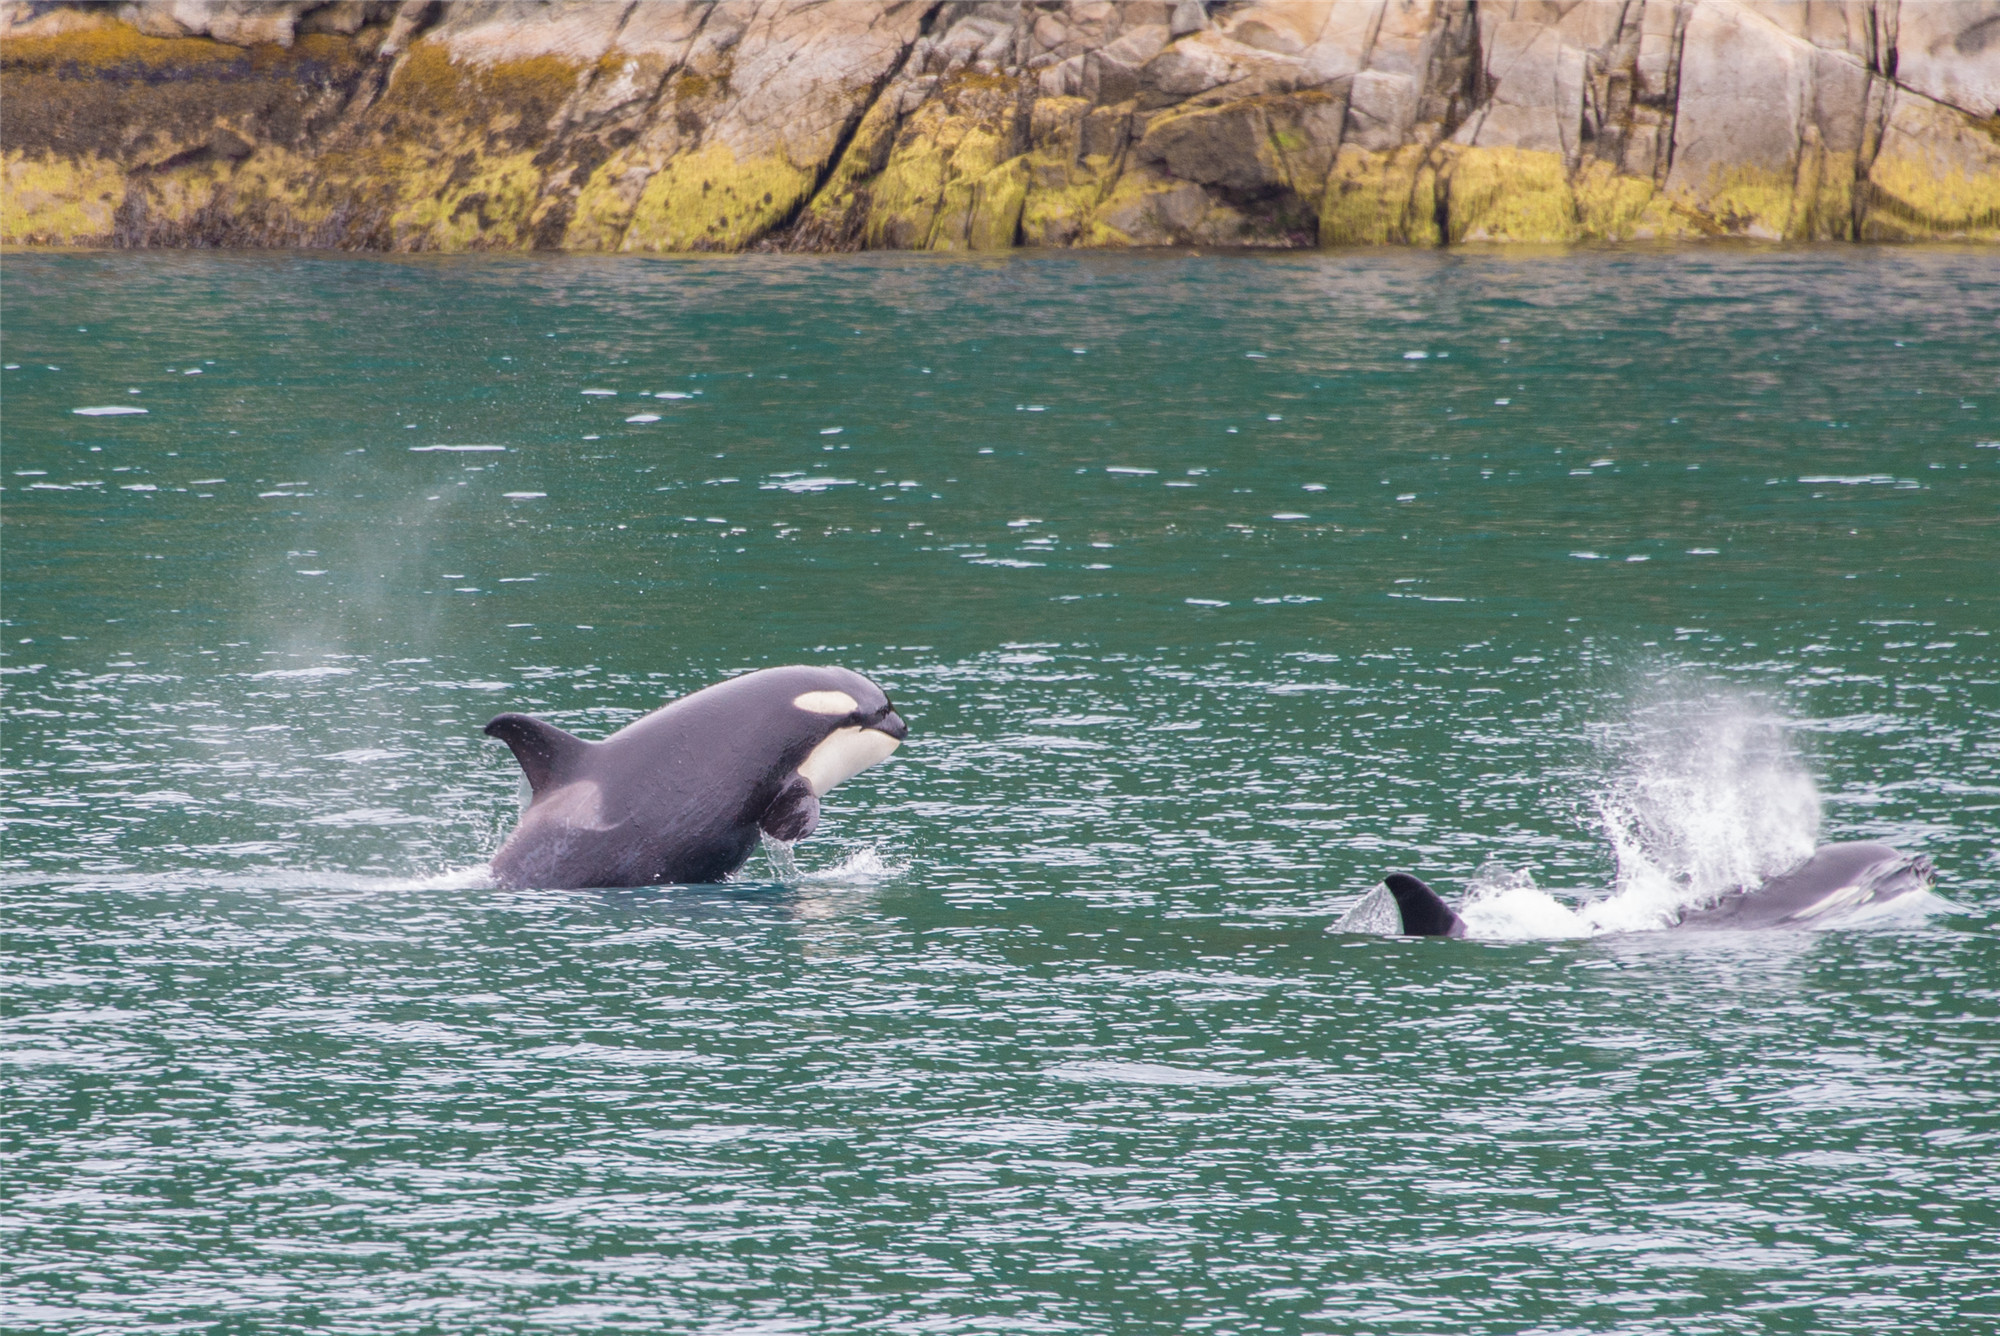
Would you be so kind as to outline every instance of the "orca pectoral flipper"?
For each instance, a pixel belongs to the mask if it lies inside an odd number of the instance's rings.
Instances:
[[[810,783],[801,775],[795,774],[781,789],[759,820],[759,827],[773,838],[789,844],[809,836],[816,827],[820,811],[819,799]]]
[[[484,727],[485,734],[503,741],[509,746],[523,770],[532,791],[538,796],[551,783],[561,783],[573,764],[592,744],[546,722],[519,713],[507,713],[494,717]]]

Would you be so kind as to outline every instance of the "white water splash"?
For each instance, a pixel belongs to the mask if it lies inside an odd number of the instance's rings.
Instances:
[[[1474,876],[1459,913],[1472,937],[1506,939],[1569,937],[1659,929],[1675,924],[1683,912],[1783,871],[1812,854],[1820,823],[1820,800],[1815,783],[1789,741],[1783,719],[1745,699],[1712,695],[1698,700],[1673,700],[1642,710],[1614,740],[1617,773],[1591,803],[1615,858],[1615,878],[1610,893],[1572,906],[1536,886],[1530,873],[1491,860]]]
[[[441,891],[494,889],[496,885],[489,865],[483,862],[465,867],[448,869],[428,876],[403,879],[383,879],[379,884],[383,890]]]
[[[1528,869],[1511,867],[1496,859],[1488,859],[1473,876],[1458,912],[1471,938],[1509,940],[1578,937],[1592,935],[1593,929],[1584,912],[1594,906],[1574,909],[1538,887]]]
[[[888,858],[874,845],[856,851],[830,867],[802,874],[801,884],[811,886],[868,887],[891,880],[908,871],[908,864]]]
[[[1616,896],[1646,900],[1669,912],[1709,902],[1739,887],[1752,885],[1805,859],[1814,849],[1822,815],[1816,785],[1789,741],[1783,720],[1743,700],[1713,698],[1695,703],[1672,703],[1641,713],[1622,774],[1598,799],[1595,807],[1616,859]]]
[[[809,887],[870,887],[893,879],[908,871],[908,864],[891,860],[873,845],[856,850],[829,867],[807,871],[800,868],[795,856],[795,845],[764,835],[762,841],[762,848],[770,866],[771,879],[787,885]]]

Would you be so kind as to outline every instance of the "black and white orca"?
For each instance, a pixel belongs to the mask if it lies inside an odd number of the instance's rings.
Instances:
[[[682,697],[594,743],[522,713],[497,715],[483,730],[511,747],[533,793],[516,828],[490,862],[496,882],[510,888],[620,887],[720,881],[742,865],[758,845],[760,831],[787,843],[806,837],[817,826],[821,798],[838,784],[889,757],[908,734],[882,689],[859,674],[841,668],[792,666],[754,671]]]
[[[1848,842],[1822,846],[1796,867],[1749,887],[1736,889],[1709,905],[1687,910],[1670,927],[1677,929],[1799,928],[1816,926],[1858,910],[1931,889],[1936,875],[1931,859],[1875,842]],[[1466,924],[1427,883],[1406,873],[1391,873],[1328,931],[1410,936],[1465,937]]]

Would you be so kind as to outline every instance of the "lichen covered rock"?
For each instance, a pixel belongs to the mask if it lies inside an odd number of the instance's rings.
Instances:
[[[1202,245],[1255,246],[1612,242],[1672,237],[2000,240],[2000,0],[1623,0],[1576,4],[1525,0],[633,0],[490,4],[458,0],[159,0],[111,5],[0,3],[0,240],[10,244],[311,246],[401,250],[532,249],[695,251]]]

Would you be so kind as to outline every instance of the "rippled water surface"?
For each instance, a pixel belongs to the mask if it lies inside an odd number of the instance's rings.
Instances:
[[[2000,1318],[2000,853],[2000,262],[1977,250],[1780,252],[668,261],[8,254],[4,267],[6,1327],[22,1331],[1850,1332],[1975,1330]],[[790,661],[843,663],[882,682],[913,729],[902,752],[829,796],[819,835],[720,886],[599,893],[494,891],[479,871],[516,815],[514,762],[479,726],[517,708],[594,737],[728,673]],[[1822,932],[1663,933],[1675,910],[1833,839],[1883,839],[1936,860],[1939,899]],[[1470,942],[1329,937],[1323,929],[1396,866],[1467,902]]]

